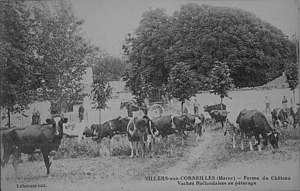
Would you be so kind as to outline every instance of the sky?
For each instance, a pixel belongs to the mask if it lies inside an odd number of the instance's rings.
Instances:
[[[165,9],[168,14],[171,15],[183,5],[189,3],[205,4],[214,6],[235,7],[251,12],[263,20],[282,30],[283,33],[289,36],[296,35],[297,33],[297,28],[298,4],[297,0],[205,0],[207,1],[201,0],[71,0],[74,10],[75,15],[85,21],[82,27],[84,36],[97,46],[111,55],[121,57],[122,55],[122,46],[128,33],[133,33],[138,26],[141,19],[142,13],[151,9],[161,8]]]

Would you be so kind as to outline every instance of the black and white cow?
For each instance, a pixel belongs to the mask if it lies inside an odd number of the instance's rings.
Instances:
[[[131,118],[127,126],[127,135],[129,142],[130,140],[131,152],[131,158],[139,156],[138,149],[139,142],[142,146],[142,150],[141,154],[143,158],[145,157],[146,149],[146,144],[151,142],[153,137],[153,136],[157,136],[159,132],[158,131],[153,124],[149,117],[145,115],[146,116],[140,116]],[[151,150],[151,146],[149,146],[149,150]]]
[[[241,149],[244,150],[243,144],[243,140],[247,135],[249,138],[249,142],[250,150],[254,150],[253,149],[250,138],[254,135],[258,143],[255,145],[258,145],[258,151],[261,152],[261,145],[260,136],[264,139],[263,143],[266,147],[269,141],[273,148],[278,148],[278,142],[280,133],[271,127],[263,113],[256,110],[249,110],[243,109],[239,114],[237,118],[236,122],[239,126],[241,133],[242,140],[241,141]]]
[[[190,131],[194,130],[194,131],[197,136],[197,141],[199,141],[201,134],[202,136],[203,129],[202,129],[205,119],[204,115],[200,114],[201,115],[185,114],[184,114],[189,120],[190,125],[188,127],[187,125],[187,130]]]
[[[289,124],[288,119],[288,115],[286,111],[282,108],[276,108],[271,112],[273,125],[274,127],[276,126],[287,128],[288,124]]]

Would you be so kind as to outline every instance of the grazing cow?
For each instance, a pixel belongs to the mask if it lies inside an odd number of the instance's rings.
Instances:
[[[138,144],[141,143],[142,145],[142,156],[144,159],[145,155],[146,143],[152,142],[151,141],[151,137],[156,136],[157,136],[159,132],[157,130],[148,116],[138,116],[140,117],[135,117],[130,120],[127,127],[127,135],[129,142],[130,140],[131,152],[131,158],[135,157],[134,156],[134,150],[136,153],[136,157],[140,156],[139,155],[138,150]]]
[[[104,124],[95,124],[91,125],[91,129],[93,133],[88,133],[93,135],[89,135],[91,136],[96,135],[96,137],[91,138],[98,143],[101,143],[101,141],[104,137],[108,137],[111,140],[109,146],[109,152],[112,139],[113,136],[117,134],[126,134],[127,130],[127,126],[129,122],[130,118],[121,118],[120,116],[116,118],[105,122]]]
[[[200,137],[202,134],[202,127],[204,123],[205,119],[204,115],[200,114],[202,115],[185,114],[185,115],[189,120],[190,127],[189,125],[187,129],[189,131],[194,130],[196,135],[197,135],[197,141],[199,141]]]
[[[287,128],[289,122],[288,121],[288,115],[286,111],[282,108],[277,108],[275,109],[271,112],[273,125],[275,127],[277,124],[280,128],[281,127]]]
[[[220,122],[222,126],[223,129],[224,125],[224,124],[226,121],[227,116],[230,112],[229,111],[221,110],[213,110],[209,112],[210,115],[213,120],[215,120],[216,123]]]
[[[22,128],[13,128],[8,130],[2,134],[2,141],[4,152],[3,161],[1,161],[2,168],[8,162],[10,155],[14,155],[13,162],[13,167],[17,173],[17,166],[20,156],[21,158],[21,153],[29,154],[33,154],[36,149],[40,149],[41,153],[42,153],[47,171],[47,176],[50,172],[50,168],[51,162],[49,162],[49,153],[54,150],[57,151],[61,143],[61,140],[63,136],[63,123],[67,123],[68,119],[63,117],[57,117],[46,120],[47,124],[30,125]]]
[[[254,135],[258,143],[255,145],[258,145],[258,151],[261,152],[261,148],[260,135],[264,139],[263,143],[266,147],[268,143],[268,140],[273,147],[274,148],[278,148],[279,132],[274,129],[272,129],[266,118],[264,114],[256,110],[249,110],[243,109],[240,113],[237,118],[236,123],[240,125],[239,126],[241,131],[242,142],[241,140],[241,148],[243,151],[243,139],[246,135],[250,138]],[[254,150],[251,143],[251,139],[249,139],[249,142],[250,150]]]

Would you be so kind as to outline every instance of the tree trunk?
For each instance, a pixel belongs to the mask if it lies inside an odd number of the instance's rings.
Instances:
[[[10,108],[8,106],[7,110],[8,118],[8,128],[12,127],[11,126],[11,121]]]
[[[223,98],[221,95],[221,110],[223,110],[223,104],[222,106]]]
[[[183,115],[183,106],[184,102],[181,102],[181,112]]]
[[[99,124],[101,124],[101,109],[99,109]]]
[[[2,124],[1,125],[2,119],[2,107],[0,107],[0,128]]]
[[[293,90],[293,105],[291,106],[295,106],[296,105],[295,98],[295,90]]]

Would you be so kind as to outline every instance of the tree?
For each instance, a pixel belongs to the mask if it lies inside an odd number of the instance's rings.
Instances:
[[[38,92],[38,97],[42,100],[49,100],[50,102],[58,105],[58,113],[62,110],[64,104],[72,104],[81,102],[86,94],[82,93],[84,88],[81,82],[82,76],[90,65],[89,61],[89,56],[93,55],[94,47],[90,45],[88,41],[83,38],[80,32],[83,21],[74,15],[71,4],[68,3],[64,0],[60,1],[51,1],[52,5],[47,2],[40,2],[38,7],[34,7],[32,10],[34,17],[35,28],[32,28],[35,37],[34,42],[34,50],[39,59],[35,66],[35,70],[40,73],[42,85]]]
[[[113,81],[120,80],[120,79],[123,75],[125,71],[128,66],[125,62],[125,61],[120,58],[108,55],[109,54],[104,54],[95,64],[93,68],[93,71],[94,75],[102,74],[103,73],[107,76],[108,80],[109,81]]]
[[[127,60],[136,71],[128,73],[127,80],[136,81],[140,78],[139,75],[142,75],[146,84],[156,87],[166,83],[172,68],[176,63],[181,62],[187,63],[196,74],[202,74],[197,76],[198,81],[201,82],[203,76],[209,78],[209,72],[213,68],[216,61],[228,63],[230,74],[234,84],[239,87],[259,86],[281,75],[285,68],[285,63],[296,61],[295,45],[277,28],[263,21],[251,13],[236,8],[218,7],[194,4],[187,4],[182,6],[180,10],[175,12],[172,16],[168,16],[164,10],[158,9],[145,12],[135,33],[128,36],[125,45],[123,46]],[[134,84],[127,84],[131,87]]]
[[[102,73],[103,74],[94,75],[94,81],[93,81],[91,94],[93,101],[94,106],[93,109],[98,109],[99,111],[99,122],[101,125],[101,109],[105,109],[109,107],[107,106],[106,102],[111,98],[112,89],[107,81],[107,79],[106,75]]]
[[[297,63],[291,63],[287,64],[287,67],[285,73],[286,78],[286,82],[287,82],[289,87],[293,92],[293,99],[295,102],[295,89],[296,89],[298,85],[299,79],[298,75],[299,75],[297,66],[297,64],[299,68],[299,62],[295,62]]]
[[[177,63],[172,69],[168,80],[168,88],[169,92],[172,96],[173,97],[178,99],[181,103],[181,110],[183,114],[183,104],[184,104],[186,100],[190,100],[191,97],[196,95],[199,89],[199,84],[197,80],[196,73],[189,68],[191,67],[187,64],[182,62],[181,63]]]
[[[142,18],[138,27],[133,35],[129,34],[125,41],[123,48],[125,55],[126,62],[130,64],[130,68],[125,74],[125,79],[127,79],[127,86],[129,86],[135,96],[139,97],[143,97],[150,88],[154,88],[161,87],[162,85],[167,83],[168,75],[169,71],[166,60],[165,50],[169,48],[171,41],[171,36],[167,34],[169,31],[170,21],[168,16],[163,9],[157,9],[153,10],[150,10],[142,14]],[[143,84],[147,84],[147,87],[141,85]],[[143,83],[138,83],[141,79]]]
[[[224,97],[229,97],[227,91],[234,87],[233,81],[231,77],[230,76],[230,70],[226,62],[218,62],[216,61],[213,68],[209,74],[210,77],[207,82],[208,88],[209,89],[212,91],[210,92],[221,96],[221,106]]]
[[[34,91],[40,86],[37,82],[38,77],[34,70],[33,64],[35,59],[32,47],[32,35],[30,32],[30,28],[33,24],[30,20],[30,13],[22,2],[17,1],[0,2],[0,44],[1,42],[0,51],[0,113],[3,107],[8,115],[8,125],[10,128],[10,115],[13,113],[19,113],[28,108],[28,104],[32,103],[34,99]]]

